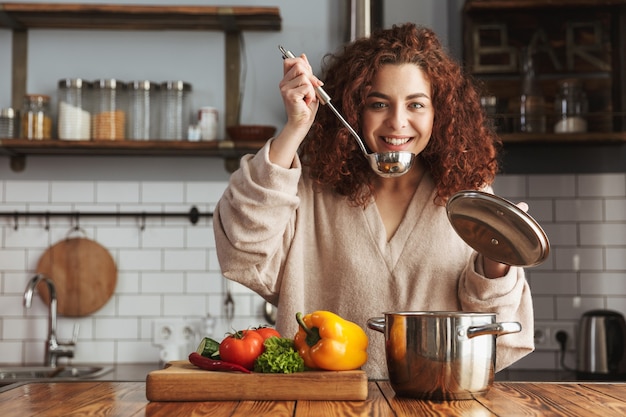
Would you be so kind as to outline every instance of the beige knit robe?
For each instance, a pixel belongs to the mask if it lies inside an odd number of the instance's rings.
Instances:
[[[448,221],[445,208],[434,204],[435,186],[427,174],[418,187],[399,228],[389,242],[376,205],[372,203],[365,208],[353,206],[336,193],[312,191],[311,182],[296,158],[291,169],[282,168],[269,162],[269,142],[256,154],[243,157],[240,169],[232,174],[229,185],[214,211],[214,225],[217,253],[223,275],[248,287],[278,307],[277,330],[286,337],[293,337],[297,331],[296,312],[331,311],[362,326],[369,335],[368,361],[363,368],[372,379],[387,377],[383,334],[366,328],[367,318],[382,316],[383,312],[407,310],[422,311],[466,311],[495,312],[498,321],[519,321],[524,329],[520,333],[497,337],[497,370],[504,368],[533,350],[533,315],[531,294],[522,268],[512,267],[505,277],[488,279],[481,275],[482,259],[458,237]]]

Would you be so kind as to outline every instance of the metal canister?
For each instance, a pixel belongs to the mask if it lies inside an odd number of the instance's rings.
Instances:
[[[63,79],[58,82],[57,97],[58,108],[57,123],[58,138],[64,140],[89,140],[91,136],[91,122],[90,103],[92,88],[92,84],[79,78],[72,79]]]
[[[93,83],[94,94],[92,120],[92,138],[95,140],[124,140],[126,136],[126,84],[115,79],[100,79]]]
[[[192,89],[191,84],[183,81],[168,81],[162,83],[160,87],[160,118],[161,122],[160,129],[160,137],[165,140],[181,140],[187,138],[191,117],[190,97]]]
[[[16,110],[10,107],[0,109],[0,138],[10,139],[17,138],[19,130],[17,120],[18,122],[18,115]]]
[[[50,114],[50,97],[46,95],[36,94],[29,94],[24,97],[24,102],[21,115],[21,137],[33,140],[44,140],[51,139],[52,135],[52,120]]]

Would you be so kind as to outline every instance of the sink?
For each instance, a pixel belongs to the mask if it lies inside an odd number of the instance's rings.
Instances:
[[[97,378],[114,370],[112,366],[78,365],[61,365],[56,367],[38,366],[0,366],[0,383],[21,381],[44,380],[66,380],[89,379]]]

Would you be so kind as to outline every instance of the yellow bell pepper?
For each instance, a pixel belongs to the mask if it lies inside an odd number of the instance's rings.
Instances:
[[[301,312],[295,315],[300,327],[294,338],[294,344],[298,352],[303,359],[307,368],[337,371],[354,370],[362,366],[367,360],[368,337],[362,328],[353,322],[348,321],[329,311],[316,311],[303,317]]]

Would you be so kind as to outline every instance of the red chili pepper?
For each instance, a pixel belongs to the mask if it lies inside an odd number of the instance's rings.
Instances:
[[[251,371],[237,364],[232,363],[221,360],[215,360],[202,356],[196,352],[192,352],[189,356],[189,361],[194,365],[202,369],[213,371],[237,371],[245,373],[250,373]]]

